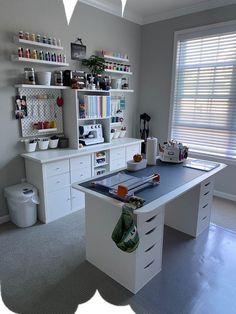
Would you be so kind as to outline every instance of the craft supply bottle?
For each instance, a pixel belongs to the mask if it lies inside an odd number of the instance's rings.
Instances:
[[[19,31],[19,39],[24,39],[24,35],[23,31]]]
[[[30,38],[29,32],[25,32],[24,37],[25,40],[29,40]]]
[[[19,57],[23,57],[23,48],[19,47],[18,50],[18,55]]]
[[[53,45],[57,46],[57,39],[55,38],[53,38],[52,43]]]
[[[31,34],[30,37],[31,42],[32,41],[36,41],[36,37],[35,34]]]
[[[36,38],[37,43],[38,42],[41,42],[41,35],[39,33]]]

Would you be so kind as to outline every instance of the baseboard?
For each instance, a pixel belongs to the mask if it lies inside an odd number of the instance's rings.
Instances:
[[[236,195],[226,193],[219,191],[215,191],[214,189],[213,195],[218,197],[233,201],[236,201]]]

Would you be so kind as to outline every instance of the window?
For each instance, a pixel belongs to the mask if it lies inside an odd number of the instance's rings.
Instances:
[[[183,33],[176,36],[176,59],[174,79],[174,89],[172,97],[172,114],[170,126],[170,136],[171,138],[182,142],[189,147],[191,152],[203,153],[221,157],[226,157],[236,159],[236,26],[230,25],[226,27],[215,27],[207,30]]]

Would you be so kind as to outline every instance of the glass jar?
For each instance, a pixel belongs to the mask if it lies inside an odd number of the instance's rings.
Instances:
[[[24,80],[25,84],[34,85],[35,85],[35,73],[33,68],[24,68],[24,75],[25,79]]]
[[[62,71],[55,71],[54,74],[54,81],[56,86],[63,86],[63,76]]]

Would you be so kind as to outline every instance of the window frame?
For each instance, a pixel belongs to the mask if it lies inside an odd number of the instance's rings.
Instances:
[[[228,32],[236,31],[236,19],[231,21],[225,22],[207,25],[198,27],[190,28],[174,32],[173,58],[172,63],[171,91],[170,100],[169,120],[168,123],[168,139],[171,139],[171,132],[173,115],[174,105],[175,83],[176,70],[177,52],[178,41],[183,40],[191,39],[199,37],[223,33]],[[236,161],[234,158],[223,156],[216,157],[210,153],[209,154],[202,152],[190,152],[189,156],[194,157],[206,158],[208,157],[215,160],[223,162],[227,162],[229,164],[236,165]]]

